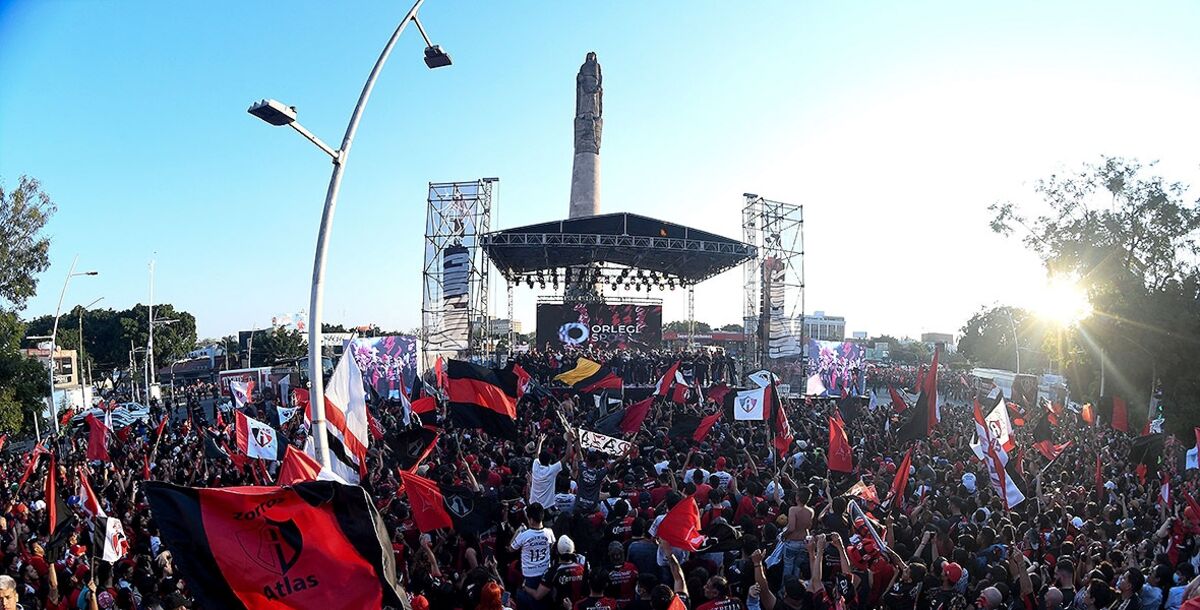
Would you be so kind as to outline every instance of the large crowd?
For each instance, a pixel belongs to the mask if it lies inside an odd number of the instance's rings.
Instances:
[[[1067,446],[1053,462],[1032,448],[1031,430],[1044,412],[1029,413],[1015,433],[1026,501],[1008,508],[969,446],[975,427],[970,404],[958,388],[941,401],[941,420],[928,438],[902,444],[894,436],[907,415],[896,413],[886,396],[849,406],[842,400],[784,398],[795,440],[780,454],[765,423],[721,418],[699,442],[671,432],[680,416],[709,414],[720,405],[658,403],[620,456],[586,451],[570,428],[587,428],[602,414],[590,400],[554,400],[529,392],[518,403],[518,441],[500,441],[477,429],[454,429],[441,410],[409,425],[440,425],[444,433],[416,472],[446,487],[463,485],[500,508],[495,520],[476,531],[419,532],[394,468],[401,457],[394,441],[405,433],[403,403],[385,400],[370,406],[386,434],[370,448],[364,488],[371,494],[391,537],[399,581],[416,609],[731,610],[870,609],[1169,610],[1200,608],[1200,516],[1189,500],[1197,494],[1197,471],[1176,467],[1180,446],[1168,442],[1162,463],[1148,472],[1130,457],[1131,435],[1100,425],[1087,425],[1068,409],[1055,418],[1054,443]],[[276,465],[259,468],[230,454],[231,430],[198,405],[209,388],[197,388],[112,440],[107,463],[85,459],[86,434],[75,430],[47,443],[57,456],[53,472],[45,456],[22,484],[31,451],[9,451],[4,458],[3,516],[0,520],[0,608],[154,610],[198,607],[156,526],[139,485],[145,477],[195,487],[270,484]],[[124,522],[130,552],[115,562],[101,561],[75,490],[80,476],[86,476],[108,515]],[[697,503],[706,543],[687,553],[655,536],[666,512],[689,497]],[[611,353],[597,359],[651,385],[677,355]],[[828,469],[829,420],[836,410],[844,421],[854,459],[851,473]],[[693,354],[687,371],[705,384],[736,379],[724,355]],[[562,354],[528,354],[518,360],[545,384],[572,364]],[[45,477],[54,477],[73,517],[49,536]],[[912,448],[908,482],[901,497],[886,497],[906,453]],[[290,443],[302,447],[308,426],[299,418],[281,427]],[[247,408],[264,421],[276,404],[268,391]],[[906,380],[909,372],[880,368],[883,385]],[[159,439],[153,423],[160,412],[172,417]],[[1159,500],[1164,480],[1172,491],[1167,501]]]

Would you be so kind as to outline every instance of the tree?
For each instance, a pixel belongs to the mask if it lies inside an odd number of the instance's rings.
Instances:
[[[77,325],[78,307],[65,314],[60,320],[57,343],[65,349],[82,349],[84,356],[91,359],[95,367],[105,369],[128,367],[130,348],[147,346],[149,325],[147,306],[139,304],[127,310],[97,309],[85,311],[83,315],[84,336],[81,346],[78,335]],[[170,324],[155,324],[154,358],[157,366],[166,366],[170,361],[185,357],[193,348],[196,341],[196,325],[194,316],[169,304],[155,305],[156,321],[177,320]],[[30,320],[26,333],[30,335],[49,335],[53,327],[53,316],[47,315]]]
[[[668,323],[663,326],[663,331],[672,331],[682,333],[689,333],[689,321],[674,321]],[[706,323],[697,321],[695,324],[695,333],[709,333],[713,331],[710,325]]]
[[[23,309],[28,299],[36,293],[37,275],[49,267],[48,255],[50,239],[41,233],[56,208],[49,196],[42,190],[38,180],[21,175],[16,190],[6,192],[0,183],[0,298],[8,302],[16,310]]]
[[[1040,372],[1047,368],[1049,358],[1043,348],[1049,329],[1027,310],[1006,306],[998,306],[982,309],[973,316],[962,329],[962,336],[958,343],[958,351],[975,363],[985,367],[1017,371],[1017,350],[1020,350],[1020,370],[1025,373]]]
[[[1036,183],[1035,192],[1048,212],[1030,219],[1016,203],[994,203],[992,229],[1007,236],[1022,228],[1024,244],[1041,258],[1050,273],[1077,276],[1088,292],[1095,313],[1076,328],[1060,329],[1053,338],[1056,360],[1062,362],[1075,395],[1080,399],[1095,399],[1099,394],[1099,371],[1102,359],[1108,372],[1105,393],[1123,396],[1135,413],[1144,413],[1156,378],[1162,384],[1168,428],[1183,431],[1200,417],[1200,377],[1195,374],[1195,364],[1200,358],[1200,269],[1197,265],[1199,252],[1200,202],[1188,199],[1188,186],[1146,173],[1149,168],[1134,160],[1107,157],[1064,176],[1055,175]]]
[[[302,334],[298,330],[279,327],[271,330],[257,337],[253,349],[251,367],[269,366],[281,361],[304,357],[307,353],[307,345]]]
[[[743,333],[744,329],[743,325],[734,323],[730,323],[720,327],[717,331],[726,332]]]

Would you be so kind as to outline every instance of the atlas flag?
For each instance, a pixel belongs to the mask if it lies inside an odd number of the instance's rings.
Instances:
[[[1048,410],[1034,427],[1032,432],[1034,441],[1033,446],[1049,461],[1054,461],[1065,449],[1071,445],[1071,441],[1061,444],[1057,444],[1053,443],[1051,434],[1050,421],[1054,414]]]
[[[772,373],[766,370],[761,370],[751,374],[747,378],[760,388],[766,387],[779,379]]]
[[[339,362],[325,389],[326,440],[330,456],[331,471],[351,484],[357,484],[365,472],[366,455],[369,442],[366,397],[366,393],[361,372],[352,354],[345,354]],[[320,461],[311,436],[306,444],[306,453]],[[313,420],[310,403],[308,417]]]
[[[679,374],[680,361],[675,361],[667,370],[657,383],[654,395],[663,398],[668,397],[673,387],[677,382],[677,378]]]
[[[553,378],[573,387],[575,391],[582,393],[594,393],[604,389],[619,390],[623,388],[623,381],[606,365],[584,358],[579,358],[575,367],[571,370],[558,375]]]
[[[276,405],[276,409],[278,420],[281,425],[288,422],[300,411],[300,407],[284,407]]]
[[[107,436],[108,428],[97,418],[93,414],[89,413],[85,419],[89,428],[89,433],[86,454],[86,459],[90,461],[98,461],[107,462],[111,460],[107,449]]]
[[[832,416],[828,418],[829,424],[829,438],[828,457],[827,461],[829,470],[848,473],[853,470],[853,464],[852,451],[840,416]]]
[[[704,543],[706,537],[700,532],[701,526],[699,513],[695,498],[691,496],[687,496],[668,511],[655,530],[654,535],[668,543],[671,547],[687,551],[697,551]]]
[[[789,449],[794,439],[789,422],[775,383],[771,383],[765,389],[766,406],[767,416],[770,421],[770,425],[774,435],[773,444],[778,453],[782,455]]]
[[[766,392],[768,391],[764,386],[757,389],[737,392],[734,402],[734,420],[743,420],[760,421],[765,419]]]
[[[392,548],[383,522],[365,489],[328,481],[301,482],[289,487],[239,487],[202,489],[181,487],[162,482],[147,482],[143,488],[162,537],[200,607],[242,610],[265,608],[311,609],[404,607],[407,595],[397,583]]]
[[[898,430],[898,439],[902,441],[920,438],[927,438],[940,419],[940,415],[937,403],[937,371],[940,347],[936,346],[929,370],[922,378],[922,386],[915,406],[911,409],[912,413],[910,417]]]
[[[869,503],[873,506],[879,505],[879,499],[874,485],[868,485],[860,478],[858,482],[853,485],[844,495],[859,498]]]
[[[41,456],[49,453],[39,441],[30,451],[27,464],[24,472],[19,481],[19,486],[23,486],[35,470]]]
[[[236,408],[241,409],[251,401],[254,384],[253,380],[242,381],[234,380],[229,380],[229,387],[230,393]]]
[[[988,427],[990,437],[1000,443],[1006,452],[1010,452],[1015,449],[1016,445],[1013,433],[1013,425],[1011,421],[1005,401],[1002,398],[985,418],[985,422]]]
[[[116,562],[129,553],[129,545],[121,520],[111,517],[104,517],[105,526],[102,531],[97,527],[97,533],[103,532],[104,540],[95,546],[102,548],[101,560],[111,563]]]
[[[445,501],[440,489],[436,483],[428,479],[401,469],[398,473],[409,501],[413,521],[420,532],[424,533],[454,526],[452,520],[445,508]]]
[[[1011,460],[999,439],[992,436],[990,427],[983,419],[978,399],[975,400],[975,419],[977,440],[972,442],[972,449],[978,456],[982,455],[982,459],[988,468],[990,481],[994,491],[1002,498],[1006,510],[1011,510],[1025,500],[1025,495],[1016,482],[1020,480],[1017,460]],[[997,407],[1006,408],[1002,396]]]
[[[908,409],[908,405],[901,393],[891,386],[889,386],[889,391],[892,403],[893,411],[898,414],[903,412]]]
[[[406,429],[395,437],[389,444],[393,454],[397,456],[400,469],[411,472],[415,472],[420,463],[432,452],[439,438],[438,432],[430,427],[421,426]]]
[[[515,440],[517,436],[516,417],[516,407],[518,395],[518,379],[511,366],[506,369],[492,369],[464,361],[451,359],[446,366],[447,388],[450,417],[460,427],[482,429],[490,435]]]
[[[107,515],[101,506],[98,499],[91,486],[85,469],[81,468],[78,473],[79,477],[77,494],[79,501],[79,509],[91,519],[106,519]]]
[[[48,528],[48,534],[52,536],[59,521],[57,513],[58,507],[57,478],[57,472],[54,453],[50,453],[49,458],[49,466],[45,482],[44,496],[46,505]]]
[[[245,415],[239,410],[235,410],[235,431],[238,451],[248,457],[275,461],[280,459],[283,452],[279,438],[278,431],[267,424]]]
[[[1195,427],[1194,432],[1196,440],[1196,443],[1194,447],[1186,452],[1186,458],[1185,469],[1195,469],[1200,468],[1200,427]]]

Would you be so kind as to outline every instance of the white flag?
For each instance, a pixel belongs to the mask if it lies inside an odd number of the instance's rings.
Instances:
[[[301,408],[299,407],[284,407],[276,406],[276,410],[278,414],[279,422],[281,425],[291,420]]]
[[[1013,438],[1013,430],[1011,421],[1008,412],[1006,401],[1000,400],[992,410],[985,418],[985,422],[987,426],[990,438],[1000,443],[1000,444],[1006,452],[1015,449],[1015,441]]]
[[[330,461],[333,472],[355,485],[360,482],[360,468],[365,462],[369,439],[365,388],[361,372],[353,356],[347,352],[340,360],[325,389],[325,405]],[[304,450],[319,461],[311,435]],[[336,445],[342,446],[335,450]]]
[[[869,397],[869,402],[868,407],[869,411],[873,413],[877,410],[880,405],[879,404],[878,398],[875,392],[871,390]]]
[[[240,409],[251,400],[251,396],[253,389],[253,381],[244,381],[230,380],[229,385],[230,393],[236,408]]]
[[[121,522],[119,519],[107,517],[104,532],[103,550],[101,559],[108,562],[115,562],[128,553],[129,545]]]
[[[1200,469],[1200,446],[1191,449],[1186,452],[1186,460],[1185,469]]]
[[[820,378],[819,374],[816,374],[808,378],[806,386],[806,390],[805,394],[809,396],[819,396],[824,395],[827,391]]]
[[[277,461],[281,452],[277,431],[267,424],[247,416],[240,411],[235,411],[236,425],[235,425],[237,445],[240,452],[248,457]]]
[[[748,379],[754,383],[759,387],[766,387],[773,381],[777,381],[778,379],[774,374],[766,370],[761,370],[749,375]]]
[[[766,388],[760,388],[756,390],[739,391],[736,395],[734,403],[734,416],[735,420],[763,420],[765,411],[766,393]]]

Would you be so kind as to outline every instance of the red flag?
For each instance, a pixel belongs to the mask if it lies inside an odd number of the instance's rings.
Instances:
[[[894,412],[898,414],[903,412],[909,408],[903,396],[893,387],[889,386],[890,395]]]
[[[99,518],[103,519],[108,517],[101,506],[98,498],[90,485],[85,468],[81,467],[78,472],[78,484],[77,493],[79,501],[78,507],[90,518],[94,519]]]
[[[1097,452],[1096,459],[1095,482],[1097,492],[1102,500],[1104,496],[1104,484],[1101,459],[1099,452]]]
[[[1112,428],[1127,433],[1129,432],[1127,409],[1125,401],[1119,397],[1114,395],[1112,398],[1113,411],[1112,409]]]
[[[656,396],[652,395],[640,401],[629,406],[626,410],[619,425],[620,430],[624,433],[630,434],[635,433],[641,428],[643,422],[646,418]]]
[[[1060,425],[1060,421],[1059,417],[1063,414],[1064,408],[1062,404],[1055,402],[1050,402],[1048,412],[1046,416],[1050,424],[1056,426]]]
[[[665,541],[674,548],[689,551],[696,551],[704,542],[705,536],[700,533],[701,526],[698,508],[694,497],[688,496],[679,502],[667,512],[657,529],[655,535]]]
[[[919,368],[917,378],[913,390],[914,393],[920,393],[924,387],[925,378],[927,369],[925,365],[921,365]]]
[[[1160,491],[1158,501],[1164,508],[1169,508],[1171,499],[1170,494],[1170,478],[1166,471],[1162,472]]]
[[[512,369],[517,378],[517,398],[520,399],[528,390],[532,377],[525,369],[518,364],[514,363]]]
[[[45,486],[45,499],[48,523],[48,534],[52,536],[58,522],[57,513],[58,506],[57,497],[57,476],[55,458],[54,454],[50,452],[49,459],[49,466]]]
[[[216,428],[219,430],[223,430],[225,427],[225,423],[221,411],[219,407],[214,408],[216,423]]]
[[[369,431],[373,440],[378,441],[382,440],[384,437],[384,433],[381,426],[376,418],[368,410],[367,415]]]
[[[90,461],[96,460],[104,462],[110,461],[110,457],[108,453],[106,445],[107,429],[103,423],[92,414],[88,414],[85,419],[89,427],[89,434],[86,453],[86,459]]]
[[[156,438],[161,438],[169,417],[168,415],[164,415],[160,421],[157,427],[156,434]]]
[[[320,464],[310,456],[288,444],[285,450],[285,455],[278,474],[277,481],[278,486],[290,486],[297,483],[316,480],[321,470]]]
[[[829,441],[827,462],[829,470],[848,473],[853,470],[852,451],[845,430],[840,417],[829,417]]]
[[[1060,456],[1065,449],[1071,445],[1071,441],[1061,444],[1055,444],[1049,440],[1043,440],[1034,443],[1033,445],[1047,460],[1052,462]]]
[[[149,459],[149,455],[147,454],[143,456],[143,480],[147,481],[151,480],[151,472]]]
[[[411,402],[411,410],[413,413],[422,414],[433,412],[437,406],[437,402],[435,398],[431,396],[425,396]]]
[[[704,439],[714,424],[722,417],[723,410],[718,410],[710,415],[706,416],[702,419],[693,436],[693,440],[698,443]]]
[[[929,430],[931,433],[933,429],[940,421],[940,409],[937,401],[938,379],[938,365],[940,349],[940,344],[935,344],[935,349],[929,371],[926,376],[923,391],[928,394],[929,406],[929,410],[928,414],[929,420]]]
[[[448,385],[448,378],[446,374],[445,365],[442,356],[438,356],[435,362],[435,381],[439,389],[445,389]]]
[[[1080,418],[1089,426],[1095,424],[1095,408],[1089,403],[1085,403],[1081,409],[1080,414]]]
[[[913,449],[910,447],[898,468],[889,493],[888,500],[889,507],[895,503],[898,498],[902,505],[910,472]]]
[[[39,441],[35,446],[35,447],[31,449],[25,471],[19,481],[19,486],[23,486],[28,479],[32,474],[36,467],[41,455],[47,454],[48,452]]]
[[[229,609],[268,608],[310,609],[403,607],[402,590],[396,581],[388,533],[368,494],[361,487],[316,480],[287,487],[184,488],[161,482],[147,482],[143,488],[164,542],[200,607]]]
[[[409,499],[413,521],[422,533],[445,528],[452,528],[453,523],[449,514],[445,509],[445,502],[444,497],[436,483],[419,475],[401,470],[397,470]]]
[[[671,402],[682,405],[687,403],[687,400],[689,389],[685,384],[676,384],[670,393],[670,398]]]
[[[720,383],[710,387],[708,391],[708,399],[719,405],[723,405],[726,396],[731,392],[731,388],[726,383]]]
[[[1191,517],[1192,520],[1200,520],[1200,504],[1193,498],[1189,492],[1185,489],[1183,492],[1183,496],[1187,505],[1191,510],[1193,514]],[[1187,512],[1185,509],[1185,516],[1187,516]]]
[[[773,445],[781,457],[790,448],[794,439],[788,418],[778,393],[777,385],[772,381],[765,389],[764,395],[766,404],[763,410],[769,410],[766,415],[771,422],[774,435]]]
[[[132,432],[132,426],[126,426],[116,431],[115,436],[123,443],[121,444],[127,443]]]
[[[296,388],[292,390],[295,407],[301,408],[307,415],[310,410],[309,390],[301,388]]]

